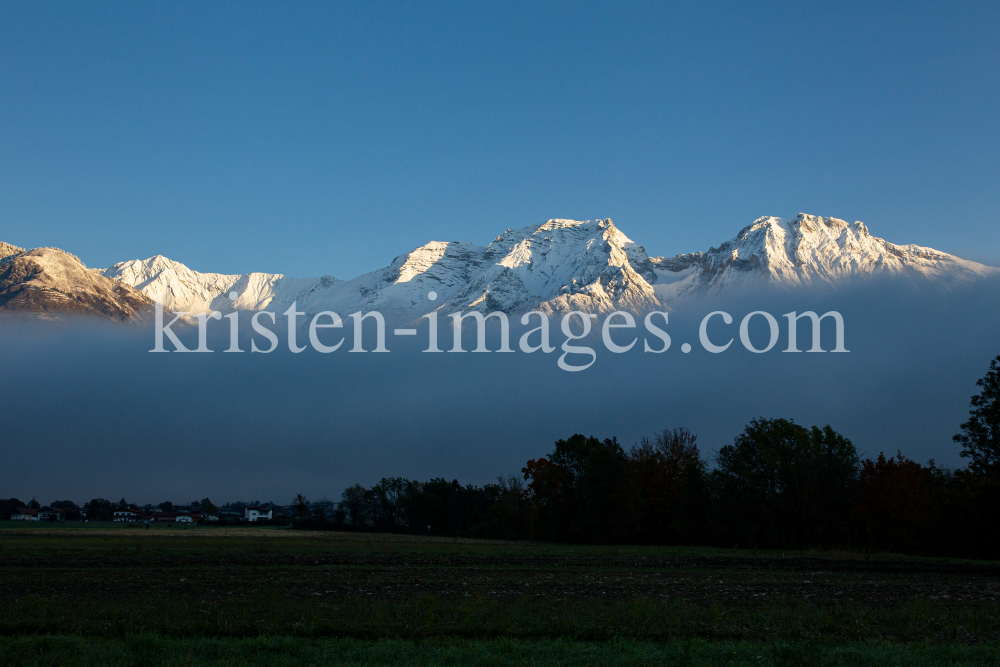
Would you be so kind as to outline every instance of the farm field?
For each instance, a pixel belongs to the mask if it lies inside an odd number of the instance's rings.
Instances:
[[[5,525],[0,530],[0,665],[142,664],[267,665],[350,664],[777,664],[882,665],[911,664],[1000,665],[1000,564],[837,553],[754,552],[688,548],[573,546],[374,534],[231,528],[147,529],[105,525]]]

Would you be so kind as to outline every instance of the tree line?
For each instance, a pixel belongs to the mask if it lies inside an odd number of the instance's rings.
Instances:
[[[953,470],[910,460],[898,449],[862,459],[853,443],[829,426],[806,428],[789,419],[754,419],[732,442],[707,456],[699,449],[696,435],[682,427],[661,430],[626,449],[616,438],[600,439],[579,434],[557,441],[548,456],[527,461],[521,471],[480,487],[439,478],[421,482],[398,477],[384,478],[369,488],[356,484],[344,489],[339,503],[311,503],[300,493],[293,503],[295,525],[304,529],[370,530],[438,535],[592,543],[691,545],[770,549],[843,549],[976,558],[1000,558],[1000,360],[997,356],[977,384],[981,391],[971,399],[969,417],[953,438],[968,463],[966,469]],[[86,504],[90,520],[111,520],[115,508],[128,505],[97,498]],[[0,500],[0,511],[8,514],[22,504],[19,499]],[[207,498],[189,506],[208,512],[218,508]],[[71,511],[77,507],[69,500],[52,504]]]
[[[480,487],[439,478],[423,482],[386,477],[369,489],[356,484],[343,491],[337,511],[317,517],[303,495],[296,498],[297,524],[303,528],[394,531],[429,534],[589,543],[692,545],[770,549],[842,549],[981,558],[1000,558],[1000,360],[998,356],[978,384],[982,391],[972,398],[969,418],[954,438],[968,462],[967,469],[952,470],[911,460],[898,450],[862,460],[854,444],[829,426],[806,428],[789,419],[754,419],[733,441],[707,458],[699,449],[696,435],[685,428],[664,429],[626,449],[615,438],[601,439],[578,434],[556,442],[548,456],[527,461],[521,472]]]

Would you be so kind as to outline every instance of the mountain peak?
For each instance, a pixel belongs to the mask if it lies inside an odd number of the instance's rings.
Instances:
[[[97,272],[87,269],[76,256],[56,248],[39,248],[7,256],[0,264],[0,308],[31,313],[45,318],[65,312],[102,316],[119,321],[128,320],[149,311],[152,301],[146,296],[130,286],[108,279]]]
[[[462,305],[482,310],[499,310],[509,313],[537,308],[545,312],[560,312],[570,310],[597,312],[655,304],[652,288],[647,279],[655,277],[645,251],[618,230],[609,218],[583,221],[550,219],[542,224],[505,231],[488,246],[484,254],[485,264],[479,275],[458,297]]]
[[[1000,271],[927,248],[896,245],[871,235],[864,222],[849,223],[841,219],[801,213],[791,220],[770,216],[761,217],[742,229],[733,239],[705,252],[652,259],[657,275],[656,293],[663,301],[700,293],[721,291],[739,285],[764,281],[789,286],[831,283],[876,275],[899,275],[950,280],[963,282],[989,275],[997,275]]]

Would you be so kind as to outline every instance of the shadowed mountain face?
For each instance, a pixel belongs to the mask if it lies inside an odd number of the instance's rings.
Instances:
[[[55,248],[41,248],[25,252],[3,243],[0,253],[14,249],[0,260],[0,309],[21,312],[49,318],[62,314],[89,315],[124,321],[138,318],[150,311],[152,303],[150,299],[130,286],[113,281],[85,267],[75,256]]]

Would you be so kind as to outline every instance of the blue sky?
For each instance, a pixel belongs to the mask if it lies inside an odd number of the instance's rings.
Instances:
[[[91,267],[161,253],[206,272],[274,271],[299,276],[331,274],[345,279],[384,266],[396,255],[433,239],[487,243],[501,231],[559,217],[608,217],[653,255],[706,250],[761,215],[791,216],[800,211],[866,221],[874,234],[1000,265],[1000,3],[986,3],[682,3],[49,3],[0,3],[0,239],[23,246],[56,245],[80,255]]]

